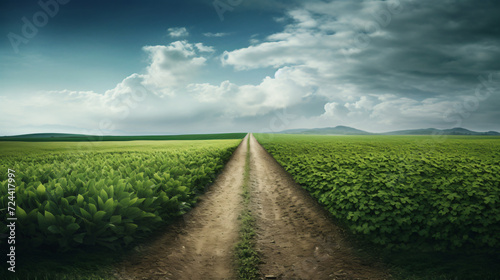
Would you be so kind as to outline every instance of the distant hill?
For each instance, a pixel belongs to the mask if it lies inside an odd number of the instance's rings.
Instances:
[[[6,136],[4,137],[15,138],[46,138],[65,137],[86,137],[89,135],[77,134],[76,134],[56,133],[35,133],[31,134],[27,134],[11,136]]]
[[[500,136],[500,133],[495,131],[481,132],[472,131],[464,128],[458,128],[446,129],[442,130],[433,128],[424,129],[404,130],[388,132],[381,134],[388,135],[437,135],[435,134],[442,135],[483,135],[496,136]]]
[[[337,126],[335,127],[318,128],[308,129],[295,129],[285,130],[278,133],[287,134],[305,134],[328,135],[437,135],[477,135],[496,136],[500,136],[500,133],[495,131],[481,132],[472,131],[464,128],[458,128],[446,129],[442,130],[434,128],[420,129],[404,130],[394,131],[383,133],[372,133],[350,127],[344,126]]]
[[[441,130],[433,128],[432,128],[429,128],[425,129],[420,129],[404,130],[394,131],[382,133],[380,134],[387,135],[431,135],[436,134]]]
[[[359,130],[351,127],[343,126],[337,126],[335,127],[318,128],[308,129],[293,129],[281,131],[280,133],[289,134],[309,134],[330,135],[369,135],[373,134],[362,130]]]

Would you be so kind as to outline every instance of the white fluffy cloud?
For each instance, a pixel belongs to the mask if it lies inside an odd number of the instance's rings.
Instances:
[[[202,34],[206,37],[224,37],[230,35],[230,33],[218,32],[217,33],[207,32],[208,33],[204,33]]]
[[[210,53],[215,51],[215,49],[214,48],[210,46],[206,46],[202,43],[196,43],[195,45],[197,49],[201,52],[206,52]]]
[[[393,95],[381,95],[379,96],[363,96],[358,100],[351,103],[347,102],[342,104],[336,102],[332,102],[325,104],[324,109],[325,111],[319,119],[338,123],[349,123],[357,127],[362,127],[370,131],[384,131],[389,127],[393,129],[424,128],[436,126],[439,127],[443,125],[443,121],[446,117],[445,113],[451,108],[453,108],[458,102],[441,97],[439,98],[430,98],[419,101],[408,98],[403,98]],[[423,127],[422,123],[428,125]]]
[[[185,41],[176,41],[167,46],[160,45],[154,46],[146,46],[142,49],[149,54],[150,59],[150,63],[147,69],[147,73],[144,77],[144,85],[158,93],[169,95],[174,94],[176,90],[192,80],[198,69],[205,64],[207,59],[197,53],[197,51],[204,52],[212,47],[200,46],[196,46]]]
[[[173,28],[168,28],[167,31],[169,36],[175,38],[188,36],[189,34],[189,33],[185,27],[171,27]]]
[[[207,104],[217,104],[219,111],[229,118],[254,116],[263,115],[276,110],[300,104],[303,98],[310,94],[313,90],[313,85],[307,82],[307,78],[302,75],[305,73],[293,68],[282,68],[277,71],[274,77],[265,77],[260,84],[254,85],[241,85],[239,86],[228,81],[224,81],[219,85],[214,85],[206,83],[200,84],[193,83],[187,86],[188,92],[194,96],[196,101]]]
[[[149,58],[149,64],[142,74],[135,73],[127,77],[113,88],[101,94],[89,91],[72,91],[68,90],[41,92],[29,102],[24,102],[25,120],[37,126],[49,125],[53,132],[55,128],[68,132],[92,134],[101,133],[105,134],[112,133],[124,134],[137,133],[169,133],[225,131],[232,131],[227,126],[234,126],[233,120],[238,118],[255,117],[261,116],[283,108],[300,104],[303,98],[311,94],[314,90],[312,75],[308,69],[297,67],[284,67],[276,71],[274,77],[265,77],[260,84],[237,85],[229,81],[224,81],[218,85],[196,82],[196,72],[207,63],[207,55],[214,51],[213,47],[207,46],[200,43],[192,44],[186,41],[177,41],[167,45],[146,46],[142,48]]]
[[[304,2],[302,7],[290,10],[278,21],[284,24],[283,30],[255,40],[249,46],[232,50],[223,50],[217,61],[213,59],[217,53],[214,47],[182,40],[166,45],[144,46],[143,50],[148,56],[149,62],[144,71],[133,74],[105,93],[66,91],[41,93],[22,105],[24,122],[35,124],[50,124],[54,127],[96,127],[104,120],[111,120],[113,127],[106,130],[122,133],[182,133],[263,130],[344,125],[372,131],[426,127],[444,128],[459,125],[482,129],[500,129],[492,117],[493,111],[498,118],[499,94],[473,100],[476,88],[482,85],[477,76],[487,77],[492,69],[498,69],[498,47],[495,38],[480,39],[476,31],[481,29],[480,22],[450,22],[446,14],[440,14],[445,4],[429,1],[423,6],[412,0],[391,0],[387,1],[316,1]],[[216,71],[221,67],[242,72],[249,70],[266,72],[271,68],[274,72],[273,76],[263,76],[259,83],[241,84],[222,78],[216,84],[201,80],[197,74],[209,65]],[[168,28],[169,37],[188,36],[187,28]],[[498,90],[500,78],[496,73],[487,85]],[[16,115],[9,107],[9,100],[4,100],[0,106],[3,111]],[[454,32],[458,27],[466,25],[469,37]],[[224,37],[227,33],[204,33],[204,37]],[[283,115],[295,116],[294,121],[284,120]],[[284,126],[276,125],[277,118],[283,121]]]

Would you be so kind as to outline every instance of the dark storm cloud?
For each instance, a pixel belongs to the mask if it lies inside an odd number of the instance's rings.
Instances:
[[[477,76],[500,70],[500,16],[500,1],[412,1],[403,3],[403,12],[399,14],[393,14],[387,26],[381,26],[375,20],[370,24],[378,26],[384,35],[377,37],[371,37],[367,47],[361,53],[352,55],[358,62],[352,68],[356,82],[365,83],[368,79],[368,88],[377,89],[405,89],[397,86],[406,83],[416,84],[420,81],[430,83],[442,81],[446,83],[440,89],[433,86],[425,91],[421,91],[422,94],[447,94],[446,87],[453,95],[458,85],[467,86],[478,82]],[[369,25],[366,25],[365,31],[375,29]],[[383,78],[393,78],[392,83]],[[380,9],[375,15],[382,15]],[[377,80],[384,82],[385,86],[381,85]]]
[[[378,130],[397,128],[438,126],[442,127],[468,125],[469,128],[489,126],[498,130],[500,125],[494,121],[499,104],[500,38],[500,2],[490,1],[436,1],[391,0],[387,1],[348,1],[304,2],[304,9],[289,10],[284,31],[268,37],[268,41],[251,47],[226,53],[223,62],[238,69],[250,69],[266,67],[298,67],[316,69],[318,74],[311,83],[317,85],[320,93],[328,98],[323,110],[315,112],[327,123],[360,125]],[[491,76],[489,97],[483,94],[475,95],[479,86],[485,91],[481,81]]]

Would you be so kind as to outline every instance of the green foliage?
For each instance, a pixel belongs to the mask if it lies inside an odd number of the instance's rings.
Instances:
[[[242,228],[240,232],[240,241],[236,245],[236,254],[238,270],[238,279],[246,280],[255,279],[260,279],[260,275],[258,265],[260,261],[260,257],[255,250],[255,233],[254,229],[255,224],[255,220],[252,216],[250,211],[246,210],[240,215],[240,217],[242,224]]]
[[[250,171],[250,138],[247,138],[247,150],[244,175],[243,190],[243,210],[239,217],[241,225],[239,240],[235,247],[236,255],[236,259],[238,271],[238,279],[247,280],[260,279],[260,273],[258,267],[261,258],[255,250],[255,220],[250,209],[250,191],[249,187]]]
[[[234,140],[222,141],[188,142],[183,144],[166,142],[158,143],[140,142],[142,146],[135,149],[120,150],[122,143],[96,143],[95,149],[73,152],[60,151],[55,153],[34,152],[0,157],[0,196],[1,222],[6,221],[6,211],[8,198],[7,187],[7,168],[16,170],[15,184],[18,225],[16,236],[24,246],[47,246],[64,251],[82,246],[102,246],[114,249],[125,246],[137,239],[143,237],[166,222],[185,213],[195,204],[197,196],[210,184],[232,154],[239,141]],[[36,143],[41,151],[52,143]],[[6,225],[2,223],[0,227],[1,234],[6,232]],[[66,148],[72,145],[76,151],[78,143],[67,144]],[[26,145],[32,148],[34,143],[20,143]],[[116,149],[112,149],[110,145],[114,145]],[[107,147],[104,151],[101,146]]]
[[[496,138],[485,137],[481,138],[448,137],[444,142],[431,137],[399,137],[369,136],[347,137],[270,135],[258,135],[258,139],[280,164],[334,216],[345,223],[353,232],[364,236],[373,242],[394,249],[409,249],[445,251],[460,248],[500,248],[500,150],[500,141]]]

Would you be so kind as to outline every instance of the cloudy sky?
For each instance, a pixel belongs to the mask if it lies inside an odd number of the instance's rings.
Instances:
[[[153,0],[96,1],[56,0],[26,1],[4,0],[0,5],[0,135],[47,132],[126,135],[264,131],[344,125],[373,132],[430,127],[442,128],[463,127],[479,131],[500,130],[500,3],[496,1],[449,0],[445,1],[417,0],[361,1],[212,0],[163,1]]]

